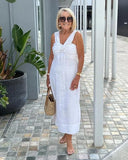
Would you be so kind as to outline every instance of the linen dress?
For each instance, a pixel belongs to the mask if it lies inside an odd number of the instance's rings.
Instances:
[[[71,134],[75,134],[79,131],[80,123],[80,117],[81,117],[79,100],[80,94],[80,84],[79,84],[77,89],[73,90],[70,89],[70,88],[72,81],[76,75],[77,71],[78,63],[78,57],[77,52],[76,45],[71,42],[73,41],[76,31],[77,30],[74,30],[67,39],[64,44],[60,43],[59,31],[54,33],[55,37],[55,43],[54,43],[52,48],[54,56],[51,67],[50,72],[50,83],[56,102],[56,108],[55,123],[58,128],[59,131],[63,133]]]

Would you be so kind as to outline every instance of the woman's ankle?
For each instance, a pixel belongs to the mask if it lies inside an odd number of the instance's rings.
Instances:
[[[74,148],[72,144],[72,135],[67,134],[66,138],[67,136],[67,153],[70,155],[74,153]]]
[[[67,143],[68,141],[71,142],[72,142],[72,135],[70,134],[66,134]]]

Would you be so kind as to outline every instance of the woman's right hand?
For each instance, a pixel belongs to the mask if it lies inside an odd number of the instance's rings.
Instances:
[[[47,88],[49,88],[50,84],[50,78],[48,74],[47,76],[47,81],[46,79]]]

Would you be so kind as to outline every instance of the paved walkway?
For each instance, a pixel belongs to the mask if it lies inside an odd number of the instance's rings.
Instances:
[[[44,103],[47,89],[45,84],[46,76],[41,79],[41,91],[38,100],[32,101],[27,101],[26,105],[22,108],[20,112],[16,114],[0,117],[0,160],[65,160],[69,159],[76,160],[89,160],[87,159],[96,160],[103,159],[107,154],[113,150],[118,146],[124,142],[128,137],[128,74],[127,70],[128,66],[128,38],[124,38],[119,36],[117,42],[117,76],[116,80],[112,81],[111,78],[111,73],[110,74],[110,78],[105,82],[104,87],[104,133],[103,131],[104,139],[104,144],[102,148],[95,148],[93,145],[93,104],[93,63],[90,63],[90,50],[91,38],[89,33],[88,38],[88,43],[87,54],[85,54],[85,63],[81,80],[81,97],[80,101],[82,114],[80,131],[77,135],[73,136],[73,142],[75,149],[75,154],[68,156],[66,152],[66,144],[60,145],[58,142],[62,134],[58,132],[56,127],[54,124],[54,117],[45,116],[44,111]]]

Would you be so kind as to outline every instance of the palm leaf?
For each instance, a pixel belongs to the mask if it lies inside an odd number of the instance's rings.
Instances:
[[[20,55],[22,55],[23,54],[26,47],[27,42],[28,42],[29,37],[30,39],[30,31],[26,32],[21,38],[20,37],[19,44],[21,44],[21,48]]]
[[[14,25],[12,31],[12,35],[14,43],[14,46],[16,50],[21,54],[19,55],[22,55],[25,49],[25,48],[30,36],[30,30],[24,34],[22,29],[17,25]]]
[[[19,51],[21,50],[19,42],[19,38],[23,35],[23,31],[22,30],[18,25],[14,25],[12,31],[12,36],[14,44],[15,50],[16,48],[18,52]]]
[[[16,2],[16,0],[5,0],[8,2],[12,3]]]
[[[28,54],[25,58],[25,63],[29,63],[36,67],[36,68],[39,72],[39,73],[42,77],[45,73],[45,66],[43,61],[40,56],[36,54],[36,50],[35,52]]]
[[[4,86],[3,87],[1,83],[0,85],[0,105],[3,105],[1,106],[6,107],[7,104],[9,104],[8,97],[6,96],[7,94],[6,88]]]
[[[5,106],[9,104],[8,99],[8,97],[4,96],[0,99],[0,103],[3,107],[7,107]]]

